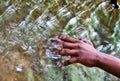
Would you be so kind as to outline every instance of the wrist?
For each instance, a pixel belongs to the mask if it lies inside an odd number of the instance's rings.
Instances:
[[[105,54],[102,53],[98,51],[96,55],[95,62],[95,67],[100,67],[103,60],[104,60]]]

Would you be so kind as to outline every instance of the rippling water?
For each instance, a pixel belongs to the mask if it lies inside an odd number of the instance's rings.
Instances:
[[[29,0],[31,1],[23,0],[16,1],[10,0],[5,1],[4,0],[0,1],[0,81],[118,81],[118,78],[115,77],[97,68],[86,68],[86,67],[79,64],[74,64],[66,67],[60,68],[56,63],[57,59],[51,59],[46,55],[51,52],[49,49],[47,51],[46,47],[48,43],[48,41],[55,37],[55,36],[60,34],[72,37],[77,39],[81,38],[85,38],[91,40],[96,48],[99,50],[113,55],[119,57],[120,51],[119,46],[120,48],[120,36],[119,31],[120,20],[119,9],[114,9],[111,4],[104,0],[94,1],[96,0],[39,0]],[[63,57],[61,61],[62,61],[68,58],[67,57]]]

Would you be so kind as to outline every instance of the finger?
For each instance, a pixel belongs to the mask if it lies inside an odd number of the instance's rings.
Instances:
[[[57,38],[59,38],[64,41],[68,42],[75,43],[79,42],[79,40],[69,37],[65,36],[60,36]]]
[[[69,49],[79,48],[79,44],[75,43],[63,42],[59,43],[61,44],[63,48],[71,48]]]
[[[59,54],[63,56],[78,56],[78,52],[80,51],[76,50],[74,50],[64,49],[60,51]]]
[[[78,58],[74,57],[72,58],[71,58],[68,60],[64,62],[59,64],[59,66],[65,66],[75,63],[77,63],[77,59]]]
[[[90,41],[85,39],[81,39],[82,41],[89,44],[93,46],[92,42],[90,42]]]

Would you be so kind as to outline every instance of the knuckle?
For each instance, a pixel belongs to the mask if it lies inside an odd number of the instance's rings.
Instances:
[[[69,54],[71,52],[68,50],[64,50],[66,51],[64,52]]]
[[[81,44],[80,43],[76,43],[76,48],[80,48],[79,49],[81,48]]]
[[[78,50],[77,53],[79,56],[81,54],[81,50]]]
[[[74,40],[73,39],[74,43],[79,43],[79,40],[75,39]]]
[[[64,52],[66,51],[62,50],[61,49],[60,54],[64,54]]]
[[[61,54],[65,54],[70,52],[67,50],[61,50]]]
[[[79,43],[77,43],[76,46],[76,48],[80,48],[81,47]]]
[[[82,40],[78,40],[80,41],[77,43],[81,45],[83,42]]]
[[[62,45],[66,47],[67,45],[68,47],[68,43],[67,42],[63,42]]]

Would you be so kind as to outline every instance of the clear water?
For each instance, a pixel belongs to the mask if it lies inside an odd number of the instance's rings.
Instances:
[[[110,4],[104,0],[64,0],[29,0],[31,1],[25,0],[1,0],[0,3],[0,81],[118,81],[118,78],[115,77],[97,68],[87,68],[79,64],[75,64],[65,67],[58,67],[57,63],[64,61],[64,60],[68,58],[64,57],[63,56],[61,61],[61,56],[52,54],[53,49],[54,50],[62,50],[60,49],[62,48],[57,45],[49,46],[53,41],[58,41],[59,43],[60,39],[54,38],[55,36],[60,34],[72,37],[77,39],[81,38],[85,38],[91,40],[96,48],[101,51],[111,54],[118,57],[120,56],[120,48],[119,50],[120,44],[120,36],[119,31],[120,20],[119,9],[113,9],[111,4]],[[120,3],[120,1],[117,2]]]

